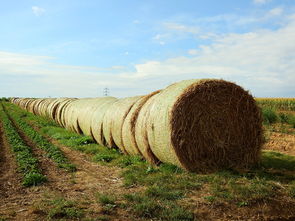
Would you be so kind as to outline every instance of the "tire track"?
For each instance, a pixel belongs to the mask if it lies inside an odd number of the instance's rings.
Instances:
[[[7,112],[5,108],[3,109],[6,113],[13,126],[16,130],[19,135],[22,139],[24,143],[32,149],[33,155],[39,160],[38,165],[42,172],[42,174],[46,176],[48,180],[44,185],[49,186],[53,189],[58,190],[63,190],[62,186],[57,184],[65,183],[70,179],[70,175],[65,171],[62,169],[58,168],[56,164],[48,157],[47,158],[47,153],[36,145],[18,126],[15,121]]]
[[[6,139],[3,127],[1,120],[0,121],[0,202],[4,199],[10,197],[11,193],[19,192],[22,188],[21,183],[21,179],[20,174],[17,173],[17,165],[14,157],[10,150],[10,147]]]

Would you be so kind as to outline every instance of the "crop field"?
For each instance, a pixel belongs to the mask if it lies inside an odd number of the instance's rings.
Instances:
[[[108,148],[100,145],[90,136],[75,133],[62,127],[49,118],[35,115],[4,99],[0,100],[0,221],[11,220],[168,220],[295,220],[295,99],[279,99],[261,98],[256,100],[262,110],[264,143],[259,164],[249,169],[224,169],[209,173],[190,172],[169,163],[162,163],[155,166],[137,156],[125,155],[117,148]]]

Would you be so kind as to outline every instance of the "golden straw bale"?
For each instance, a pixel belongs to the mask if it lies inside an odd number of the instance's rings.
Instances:
[[[130,155],[141,155],[141,153],[139,149],[138,148],[135,137],[135,126],[137,121],[138,115],[142,107],[151,97],[160,92],[160,90],[159,90],[143,97],[136,101],[125,118],[122,129],[122,133],[123,145],[126,152]]]
[[[125,152],[125,151],[122,140],[122,128],[124,120],[130,110],[135,102],[139,99],[141,98],[141,96],[137,96],[135,97],[131,97],[120,99],[112,104],[108,109],[105,115],[104,114],[103,125],[103,134],[106,141],[107,146],[110,147],[116,147],[120,148],[121,151]]]
[[[260,110],[257,106],[255,100],[249,93],[239,86],[228,81],[211,79],[205,79],[201,80],[185,80],[168,87],[155,96],[152,104],[149,109],[149,113],[146,126],[149,144],[154,155],[162,162],[172,163],[190,171],[202,171],[213,170],[223,168],[243,168],[256,164],[259,160],[262,143],[262,120]]]

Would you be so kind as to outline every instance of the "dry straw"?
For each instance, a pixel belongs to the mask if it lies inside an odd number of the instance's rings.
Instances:
[[[140,151],[136,142],[135,133],[135,127],[139,113],[142,107],[151,97],[160,92],[159,90],[148,95],[142,97],[136,101],[130,110],[125,119],[122,128],[122,139],[124,148],[126,152],[130,155],[142,155]]]
[[[105,113],[106,113],[113,103],[117,101],[119,99],[112,97],[108,97],[108,100],[107,100],[93,111],[91,122],[91,135],[95,140],[98,144],[105,146],[106,146],[106,142],[103,133],[103,121]]]
[[[148,122],[146,128],[151,150],[160,161],[174,164],[191,171],[202,171],[221,168],[243,168],[258,162],[262,143],[262,123],[260,111],[255,102],[254,98],[245,90],[233,83],[221,80],[204,79],[206,80],[188,80],[177,83],[168,87],[156,96],[149,110]]]
[[[164,89],[145,96],[140,96],[121,99],[117,99],[112,97],[79,99],[61,98],[34,99],[22,98],[11,99],[11,101],[22,108],[39,115],[49,117],[67,129],[83,134],[92,136],[99,144],[110,147],[118,147],[121,151],[131,155],[140,155],[153,164],[164,162],[173,164],[190,171],[210,171],[222,168],[246,168],[256,164],[259,160],[262,143],[262,120],[260,111],[253,97],[241,87],[228,81],[211,79],[203,79],[201,80],[187,80],[176,83]]]
[[[116,147],[120,148],[121,151],[126,152],[123,145],[122,136],[122,128],[124,121],[124,120],[132,107],[137,100],[141,98],[141,96],[137,96],[135,97],[131,97],[125,98],[118,100],[111,105],[106,112],[106,113],[103,120],[103,134],[106,141],[107,146],[110,147]]]
[[[79,109],[78,122],[81,129],[83,133],[84,134],[89,136],[92,135],[91,128],[92,119],[95,112],[95,110],[100,109],[100,107],[107,103],[118,99],[111,97],[104,97],[102,98],[97,98],[89,100],[86,100],[84,103],[77,107]]]

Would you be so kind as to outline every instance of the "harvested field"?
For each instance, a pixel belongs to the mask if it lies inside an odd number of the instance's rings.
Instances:
[[[295,158],[279,147],[283,144],[278,138],[277,133],[282,134],[282,139],[295,137],[291,133],[287,134],[271,131],[279,128],[274,125],[265,128],[267,142],[262,148],[269,149],[269,143],[277,152],[269,150],[262,152],[262,161],[260,166],[246,170],[223,170],[208,174],[187,172],[170,164],[163,163],[156,167],[152,167],[140,158],[140,155],[134,156],[122,155],[117,149],[111,149],[97,145],[90,137],[75,134],[57,126],[50,119],[36,116],[20,109],[14,105],[8,103],[4,103],[5,108],[11,117],[11,120],[17,119],[30,125],[41,134],[45,142],[50,142],[54,145],[58,146],[71,163],[76,164],[77,170],[70,173],[59,167],[36,145],[30,142],[22,129],[17,128],[22,137],[33,150],[34,156],[38,158],[40,167],[46,176],[48,181],[37,186],[25,187],[21,185],[21,178],[18,174],[15,160],[6,148],[1,149],[1,159],[9,159],[0,162],[0,168],[8,167],[7,174],[1,173],[0,186],[7,193],[5,197],[1,198],[0,218],[6,220],[55,220],[59,219],[70,220],[191,220],[293,220],[295,216],[294,184]],[[288,145],[286,149],[290,154],[293,146]],[[2,134],[5,140],[5,132],[2,128]],[[4,147],[9,147],[4,143]]]

